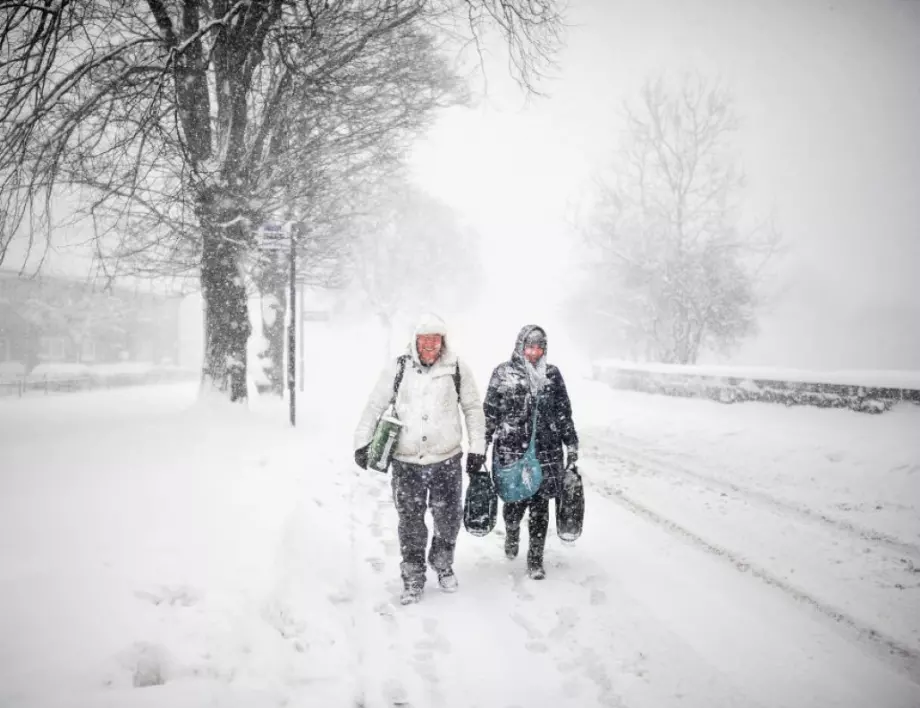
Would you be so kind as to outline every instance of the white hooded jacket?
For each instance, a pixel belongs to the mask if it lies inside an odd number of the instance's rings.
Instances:
[[[409,345],[404,373],[396,401],[396,414],[404,425],[394,456],[398,461],[424,465],[441,462],[461,452],[463,436],[460,411],[465,419],[470,453],[485,454],[485,424],[482,402],[471,371],[463,361],[459,361],[460,383],[459,402],[454,380],[458,359],[447,341],[445,323],[432,314],[420,319]],[[383,370],[360,419],[354,435],[354,449],[365,447],[371,440],[377,421],[389,404],[399,363],[395,360]],[[414,338],[422,334],[441,334],[444,338],[440,357],[432,366],[424,367],[420,362]]]

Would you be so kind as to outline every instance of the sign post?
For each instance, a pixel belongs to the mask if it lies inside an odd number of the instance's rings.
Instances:
[[[290,236],[289,271],[289,301],[288,348],[288,378],[290,413],[290,423],[292,427],[296,427],[296,369],[295,365],[296,357],[297,300],[296,295],[296,224],[289,224]]]
[[[264,224],[259,231],[261,235],[260,249],[264,252],[283,252],[284,246],[285,228],[289,239],[288,250],[288,293],[287,332],[287,383],[289,395],[289,418],[291,426],[296,426],[296,367],[297,345],[296,337],[297,319],[296,266],[296,251],[299,222],[286,221],[282,223],[272,222]]]

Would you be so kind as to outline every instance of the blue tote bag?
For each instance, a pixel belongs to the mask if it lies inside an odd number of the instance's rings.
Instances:
[[[538,404],[538,400],[535,400],[531,440],[524,454],[519,460],[505,467],[493,466],[493,476],[498,495],[505,502],[515,502],[530,499],[539,489],[543,479],[542,469],[536,454],[536,439]]]

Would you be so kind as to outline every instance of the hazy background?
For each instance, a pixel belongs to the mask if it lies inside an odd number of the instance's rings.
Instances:
[[[547,97],[527,102],[509,78],[498,52],[486,61],[487,95],[474,108],[447,110],[409,157],[417,182],[453,207],[480,231],[487,277],[470,312],[451,314],[468,336],[506,337],[508,349],[518,325],[535,320],[552,329],[556,343],[577,351],[566,330],[560,301],[579,277],[575,221],[594,172],[606,162],[622,128],[616,112],[624,100],[633,99],[645,78],[665,72],[697,71],[721,79],[733,91],[742,123],[739,145],[748,180],[745,195],[751,220],[775,213],[787,247],[759,333],[730,358],[730,362],[808,368],[920,368],[920,290],[913,275],[920,257],[920,2],[910,0],[850,0],[843,2],[808,0],[572,0],[568,17],[571,28],[554,76],[542,85]],[[78,247],[56,249],[47,260],[47,272],[80,274],[90,263]],[[194,302],[185,307],[186,341],[196,341],[201,319]],[[73,227],[62,242],[78,244],[87,234]],[[6,265],[17,264],[14,252]]]
[[[556,272],[567,259],[567,210],[588,187],[589,177],[615,145],[621,126],[615,113],[623,101],[634,97],[647,75],[692,70],[721,78],[733,91],[742,121],[740,149],[748,178],[747,195],[752,216],[776,213],[787,247],[774,304],[762,317],[762,334],[738,351],[731,361],[779,366],[920,368],[920,289],[914,276],[920,251],[920,3],[897,0],[835,2],[732,0],[573,0],[569,18],[573,26],[555,80],[545,84],[550,97],[525,107],[497,69],[489,72],[490,97],[478,110],[452,110],[419,146],[414,160],[420,180],[439,196],[469,215],[485,235],[487,260],[495,277],[489,283],[511,308],[527,313],[551,309],[567,286],[567,275],[549,280],[538,297],[541,307],[527,306],[519,272],[505,276],[500,262],[506,257],[526,260],[533,269]]]

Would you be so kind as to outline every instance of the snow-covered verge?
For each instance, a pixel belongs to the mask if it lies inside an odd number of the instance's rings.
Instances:
[[[247,412],[196,402],[194,384],[0,401],[0,539],[0,705],[21,707],[326,706],[337,708],[548,706],[563,708],[688,706],[695,708],[751,706],[915,708],[920,702],[916,673],[817,610],[690,541],[606,492],[602,483],[623,478],[624,463],[599,447],[598,432],[644,420],[632,433],[654,432],[653,421],[701,414],[658,406],[704,403],[613,392],[593,384],[569,381],[583,442],[582,467],[590,483],[585,533],[574,546],[561,545],[550,528],[546,581],[528,580],[522,559],[503,558],[501,528],[479,540],[461,531],[456,566],[461,588],[454,596],[437,592],[431,581],[421,605],[405,608],[397,605],[399,548],[388,476],[357,470],[351,460],[350,435],[367,387],[327,376],[309,385],[295,431],[286,424],[285,406],[255,401]],[[719,540],[743,535],[748,521],[734,514]],[[665,492],[692,501],[694,495],[675,481]],[[798,571],[817,559],[807,553],[789,558]],[[862,423],[896,419],[852,415]],[[691,450],[706,446],[701,433]]]
[[[45,363],[37,365],[29,372],[11,367],[6,370],[0,370],[0,396],[8,395],[19,396],[34,393],[53,393],[83,391],[92,388],[104,388],[156,384],[196,379],[200,374],[199,370],[183,368],[168,364],[155,364],[147,362],[120,362],[107,364],[59,363]]]
[[[851,411],[777,407],[757,402],[733,408],[703,400],[665,398],[647,394],[610,390],[601,384],[586,382],[575,385],[572,397],[580,402],[584,453],[599,463],[591,483],[642,515],[735,564],[838,619],[857,634],[878,635],[879,650],[900,653],[905,660],[920,660],[920,505],[920,408],[903,403],[881,418],[863,416]]]
[[[789,369],[693,365],[689,366],[637,363],[612,360],[598,360],[592,363],[592,377],[619,389],[662,394],[671,396],[708,398],[725,403],[756,401],[823,407],[842,408],[871,413],[886,412],[897,402],[906,401],[920,403],[920,371],[808,371]]]
[[[0,433],[3,461],[0,482],[0,537],[4,538],[0,578],[0,706],[200,706],[216,699],[218,705],[274,705],[301,689],[324,705],[343,705],[340,693],[349,691],[342,669],[352,655],[342,643],[342,627],[348,625],[329,598],[343,591],[342,558],[347,558],[346,540],[327,531],[341,524],[336,505],[324,510],[319,500],[336,497],[321,451],[313,451],[309,467],[303,436],[287,427],[281,406],[247,412],[195,405],[195,385],[172,386],[78,394],[58,399],[27,399],[0,403]]]

